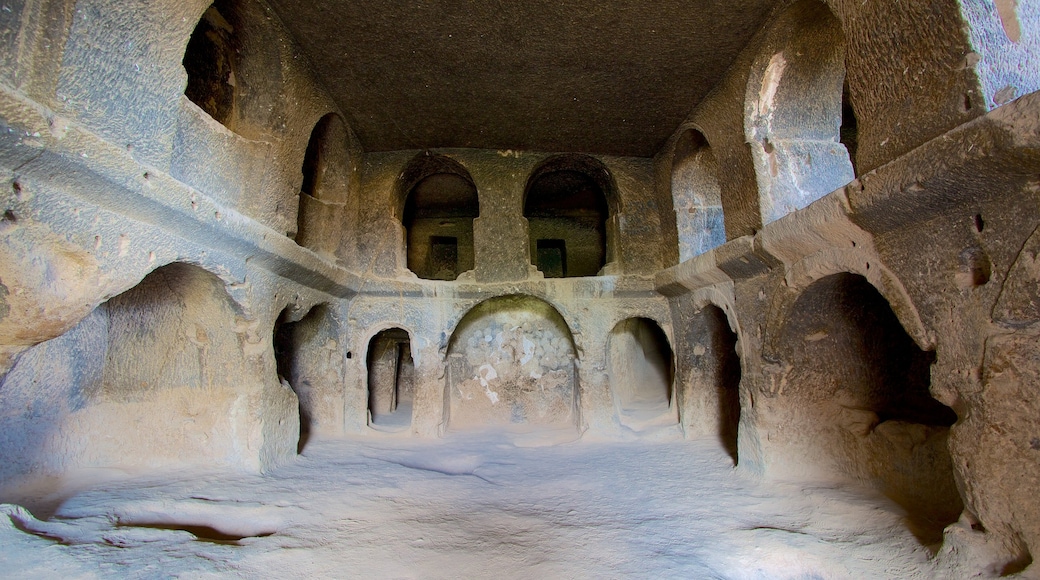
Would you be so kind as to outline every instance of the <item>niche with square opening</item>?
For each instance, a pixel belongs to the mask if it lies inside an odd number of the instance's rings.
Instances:
[[[524,216],[527,220],[531,255],[540,271],[547,277],[573,277],[596,276],[612,258],[613,236],[610,219],[613,214],[609,201],[616,198],[612,179],[606,167],[596,159],[580,155],[563,155],[551,158],[536,168],[529,179],[525,194]]]
[[[407,429],[411,425],[414,396],[414,366],[408,332],[398,328],[381,331],[370,340],[367,361],[370,426],[381,430],[394,431]]]
[[[403,225],[406,231],[406,256],[408,269],[421,279],[453,281],[463,272],[473,269],[474,263],[473,238],[473,220],[479,216],[479,204],[476,187],[467,171],[459,163],[447,157],[425,153],[416,157],[404,171],[399,181],[403,205],[400,209]]]
[[[645,318],[631,318],[618,323],[610,334],[608,346],[608,375],[621,423],[633,429],[639,430],[656,425],[675,423],[675,417],[672,411],[672,387],[674,371],[673,354],[666,335],[656,322]]]
[[[537,241],[537,267],[543,273],[546,278],[560,278],[565,277],[566,267],[566,245],[565,240],[559,239],[543,239]]]

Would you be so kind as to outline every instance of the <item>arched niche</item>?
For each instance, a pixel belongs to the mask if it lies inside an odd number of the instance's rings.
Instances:
[[[386,431],[395,431],[407,429],[411,425],[415,388],[415,368],[411,348],[411,341],[408,332],[399,328],[391,328],[379,332],[370,340],[366,360],[368,392],[368,407],[371,427]]]
[[[182,63],[188,78],[184,93],[187,98],[228,129],[250,139],[265,139],[285,120],[278,118],[283,115],[281,50],[279,44],[271,42],[271,35],[277,30],[261,4],[244,0],[217,0],[204,11],[186,45]]]
[[[58,473],[72,467],[223,465],[255,467],[272,458],[284,456],[295,444],[296,416],[286,412],[296,399],[259,368],[237,331],[244,313],[225,291],[225,283],[215,275],[194,265],[174,263],[152,271],[136,286],[102,304],[68,332],[25,352],[0,385],[5,396],[0,401],[0,478],[30,471]],[[262,428],[269,434],[261,443],[252,436]]]
[[[516,295],[490,299],[477,305],[462,318],[452,335],[447,348],[448,368],[447,392],[449,424],[451,428],[525,426],[575,427],[580,423],[579,391],[574,362],[576,350],[572,334],[559,312],[548,303],[530,296]]]
[[[616,189],[609,170],[597,159],[583,155],[561,155],[550,158],[537,167],[528,179],[524,200],[524,216],[528,222],[530,253],[535,265],[548,278],[595,276],[608,263],[615,260],[616,226],[612,219],[618,214]]]
[[[737,348],[738,336],[732,328],[725,312],[713,304],[708,304],[684,320],[684,333],[688,342],[689,372],[685,389],[682,413],[682,420],[688,431],[707,433],[714,432],[723,447],[737,464],[738,459],[738,430],[741,413],[740,395],[739,388],[742,374],[741,363]]]
[[[854,117],[851,101],[845,97],[845,40],[841,25],[825,3],[815,0],[802,0],[793,4],[768,25],[761,51],[753,63],[746,94],[745,125],[746,138],[751,147],[759,189],[759,202],[763,226],[803,207],[819,198],[848,184],[855,176],[850,154],[842,140],[843,111],[846,124],[846,143],[853,127]]]
[[[236,0],[218,0],[206,9],[193,32],[186,47],[183,59],[183,65],[188,77],[184,95],[215,120],[230,128],[235,108],[237,55],[240,48],[234,27],[228,19],[238,10]]]
[[[318,427],[319,417],[328,411],[321,406],[327,404],[330,385],[325,383],[330,352],[324,347],[337,336],[335,320],[331,308],[325,304],[320,304],[302,313],[288,307],[281,312],[273,328],[273,347],[279,381],[289,386],[297,395],[300,425],[297,452],[301,454]]]
[[[789,309],[773,355],[785,370],[782,392],[770,401],[774,422],[785,425],[783,432],[773,433],[772,442],[786,448],[783,459],[788,468],[800,465],[807,471],[820,471],[859,479],[875,486],[907,510],[912,530],[926,545],[941,540],[943,527],[957,520],[963,505],[955,484],[947,441],[950,427],[958,416],[930,395],[930,370],[936,354],[921,350],[903,328],[888,302],[862,275],[839,273],[819,279],[807,287]]]
[[[629,318],[618,323],[610,333],[608,344],[608,375],[618,414],[623,425],[639,431],[649,426],[676,422],[672,404],[674,400],[674,365],[673,352],[666,335],[657,323],[647,318]]]
[[[343,119],[336,113],[325,114],[315,125],[308,142],[301,169],[302,176],[296,232],[289,232],[299,245],[313,249],[327,243],[329,237],[333,237],[337,224],[326,223],[338,215],[326,209],[332,204],[339,204],[345,201],[349,179],[350,169],[346,146],[348,131]]]
[[[436,280],[454,280],[463,272],[473,269],[474,263],[473,238],[473,220],[479,216],[479,201],[476,187],[468,171],[456,161],[448,157],[425,152],[412,160],[399,178],[399,198],[402,205],[398,208],[406,234],[407,267],[420,278]]]
[[[671,190],[678,234],[680,261],[685,261],[725,243],[726,239],[724,216],[718,174],[719,169],[717,160],[705,137],[700,131],[691,128],[682,132],[674,148],[671,175]]]

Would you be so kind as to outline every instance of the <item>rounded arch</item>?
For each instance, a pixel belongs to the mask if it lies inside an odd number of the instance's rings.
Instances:
[[[377,430],[390,431],[401,431],[410,427],[412,419],[412,408],[415,392],[415,359],[412,348],[412,334],[400,326],[390,324],[381,329],[370,333],[365,342],[366,387],[368,395],[368,409],[369,425]]]
[[[928,331],[915,304],[901,281],[874,252],[859,248],[843,249],[835,248],[808,256],[790,267],[785,278],[786,286],[797,294],[820,279],[835,274],[848,273],[861,276],[875,288],[891,307],[904,330],[922,350],[933,350],[936,344],[934,333]],[[766,333],[773,336],[784,317],[771,317]],[[787,310],[791,305],[782,306],[777,304],[778,309]],[[794,299],[788,294],[788,303]]]
[[[230,130],[251,139],[261,138],[278,125],[277,118],[285,112],[281,98],[274,98],[280,93],[282,82],[282,53],[277,44],[270,41],[272,25],[262,6],[243,0],[215,0],[202,13],[185,46],[182,63],[187,79],[184,95],[210,116]]]
[[[455,159],[426,151],[412,159],[398,178],[395,209],[405,230],[405,248],[407,267],[420,278],[451,281],[474,267],[473,222],[479,215],[479,198],[476,186],[468,170]]]
[[[702,132],[695,128],[689,127],[682,131],[673,148],[670,178],[671,197],[675,213],[678,239],[679,261],[683,262],[725,243],[726,239],[724,215],[719,177],[719,164],[708,141]]]
[[[527,295],[507,295],[488,299],[477,304],[462,317],[447,344],[446,421],[453,427],[500,426],[531,424],[577,427],[580,423],[579,391],[575,367],[576,348],[573,335],[562,315],[549,302]]]
[[[331,112],[322,116],[313,127],[301,163],[302,176],[295,231],[288,233],[299,245],[317,251],[335,251],[341,236],[340,224],[335,222],[335,213],[329,209],[346,201],[350,180],[351,166],[346,144],[349,138],[346,124],[338,113]]]
[[[751,147],[759,188],[759,203],[763,226],[776,220],[851,182],[855,176],[849,152],[842,140],[843,103],[848,105],[845,117],[854,124],[851,102],[845,99],[845,38],[841,24],[826,3],[816,0],[801,0],[792,4],[767,26],[762,47],[752,66],[745,97],[745,134]]]
[[[790,299],[790,306],[781,311],[783,321],[766,357],[775,366],[769,378],[776,387],[764,395],[776,401],[764,407],[769,416],[759,420],[793,426],[781,434],[774,432],[769,444],[778,455],[800,459],[781,469],[840,474],[871,483],[906,509],[919,537],[940,541],[943,527],[957,519],[961,508],[947,443],[950,426],[958,419],[955,412],[934,398],[930,392],[931,370],[936,352],[921,350],[905,331],[884,296],[864,276],[843,272],[820,277]]]
[[[613,177],[606,165],[594,157],[577,154],[551,156],[538,165],[530,174],[524,192],[523,213],[528,222],[530,251],[536,265],[546,277],[567,277],[596,276],[606,264],[616,261],[617,217],[622,208]]]
[[[622,424],[634,430],[641,430],[649,426],[675,422],[676,400],[674,387],[676,363],[670,340],[656,320],[643,317],[629,317],[617,323],[610,332],[607,343],[607,363],[608,375],[615,406]]]

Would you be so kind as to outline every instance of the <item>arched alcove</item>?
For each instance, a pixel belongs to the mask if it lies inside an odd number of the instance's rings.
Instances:
[[[788,368],[775,419],[786,425],[783,433],[775,434],[774,440],[790,446],[784,461],[791,466],[801,465],[861,479],[877,487],[908,511],[913,531],[926,543],[940,541],[943,527],[959,518],[962,503],[954,481],[947,441],[950,426],[958,419],[955,412],[930,396],[930,369],[936,354],[921,350],[906,332],[884,297],[862,276],[840,272],[812,283],[793,303],[777,343],[782,366]]]
[[[317,427],[317,416],[322,412],[321,405],[326,402],[321,395],[323,369],[327,356],[324,347],[327,341],[333,338],[332,315],[329,305],[319,304],[302,315],[288,308],[282,311],[274,325],[273,334],[273,346],[278,378],[289,386],[297,395],[300,421],[299,437],[297,452],[301,454]]]
[[[235,105],[237,56],[239,48],[234,27],[228,19],[237,9],[235,0],[217,0],[203,14],[191,36],[184,54],[183,63],[188,79],[184,94],[215,120],[226,126],[230,127]]]
[[[311,248],[329,244],[327,239],[335,228],[325,222],[335,215],[327,209],[330,205],[344,202],[350,173],[346,151],[347,128],[341,117],[334,112],[322,116],[312,130],[304,156],[301,170],[302,176],[296,231],[290,233],[300,246]]]
[[[0,425],[4,433],[0,464],[21,471],[60,472],[73,467],[215,465],[258,465],[262,454],[275,458],[292,447],[278,428],[270,428],[271,437],[260,444],[250,435],[269,423],[295,430],[295,415],[284,414],[290,399],[275,381],[265,378],[245,350],[238,329],[243,313],[227,293],[222,279],[192,264],[174,263],[152,271],[136,286],[102,304],[67,333],[26,351],[0,385],[5,396],[0,400]],[[0,479],[7,472],[0,466]]]
[[[736,349],[738,337],[731,327],[728,317],[722,309],[710,303],[690,316],[683,331],[689,343],[689,373],[685,389],[682,413],[683,424],[689,432],[697,432],[706,435],[713,432],[736,463],[738,459],[738,430],[741,412],[739,388],[742,374],[741,361]]]
[[[666,335],[656,322],[645,318],[630,318],[618,323],[611,332],[609,337],[608,374],[615,402],[622,424],[637,430],[656,424],[674,422],[674,416],[672,412],[674,367],[673,354]]]
[[[559,312],[548,303],[530,296],[517,295],[494,298],[478,304],[465,315],[452,334],[447,350],[448,366],[447,397],[449,401],[449,419],[451,428],[534,425],[575,427],[579,424],[578,387],[574,364],[576,350],[571,332]]]
[[[702,133],[695,129],[686,129],[681,135],[674,148],[671,175],[671,189],[678,233],[680,261],[686,261],[726,242],[725,226],[718,174],[718,163],[710,146]]]
[[[843,98],[845,81],[845,40],[841,25],[825,3],[815,0],[802,0],[793,4],[768,26],[760,54],[754,61],[746,94],[746,137],[751,147],[759,187],[760,207],[763,226],[802,208],[823,196],[848,184],[855,176],[849,153],[842,141],[843,105],[847,105],[846,124],[852,122],[851,99]]]
[[[415,387],[414,374],[415,369],[409,333],[396,327],[378,332],[369,342],[367,358],[367,367],[370,426],[381,430],[392,431],[407,429],[411,424]]]
[[[602,163],[591,157],[579,155],[563,155],[547,159],[531,174],[525,190],[524,215],[528,222],[530,254],[536,266],[548,278],[596,276],[608,262],[614,261],[614,225],[610,219],[617,213],[615,188],[610,173]]]
[[[463,272],[473,269],[474,263],[473,240],[473,220],[479,216],[479,201],[476,187],[468,171],[459,163],[447,157],[425,153],[416,157],[403,172],[399,182],[403,204],[399,214],[406,232],[407,267],[420,278],[438,280],[454,280]]]

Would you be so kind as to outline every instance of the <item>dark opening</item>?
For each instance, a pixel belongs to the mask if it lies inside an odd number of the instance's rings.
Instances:
[[[856,158],[858,146],[858,122],[851,101],[847,79],[844,86],[842,98],[842,120],[839,133],[840,141],[847,149],[853,168],[854,174],[858,175],[858,166]]]
[[[379,333],[370,341],[367,361],[370,425],[380,430],[391,431],[405,430],[411,423],[414,394],[414,365],[411,353],[409,336],[406,331],[399,329],[389,329]]]
[[[719,307],[709,306],[703,310],[710,343],[710,352],[714,355],[716,390],[718,403],[719,423],[719,435],[721,442],[736,464],[738,460],[738,430],[741,412],[739,389],[741,378],[741,363],[736,350],[737,336],[731,329],[725,313]]]
[[[234,57],[236,49],[233,27],[227,19],[233,12],[233,4],[228,0],[218,0],[206,10],[192,34],[185,51],[183,64],[188,77],[185,95],[215,120],[226,126],[230,123],[235,103],[235,68]]]
[[[543,273],[546,278],[561,278],[567,276],[566,250],[565,241],[561,239],[553,239],[549,240],[537,240],[537,267]]]
[[[566,250],[563,277],[597,276],[608,260],[607,225],[610,213],[606,196],[609,177],[606,169],[583,157],[562,157],[551,160],[534,172],[527,188],[523,215],[528,219],[531,256],[539,260],[539,240],[559,240]],[[547,277],[555,276],[542,270]]]
[[[335,119],[335,114],[328,114],[321,118],[313,129],[305,154],[302,170],[303,178],[300,192],[311,196],[316,196],[320,186],[324,171],[325,161],[323,151],[326,144],[332,123]]]
[[[289,310],[283,310],[275,324],[274,330],[273,343],[277,372],[279,380],[286,382],[298,397],[300,430],[297,449],[298,453],[302,453],[310,438],[313,426],[312,407],[313,403],[310,391],[310,385],[305,375],[306,359],[309,354],[307,347],[311,342],[327,312],[325,306],[317,306],[296,322],[288,322]]]
[[[814,432],[821,458],[830,458],[839,471],[869,481],[907,510],[910,530],[926,545],[941,541],[943,528],[958,519],[962,505],[954,480],[947,440],[950,426],[958,419],[954,411],[930,395],[930,372],[936,353],[920,349],[904,329],[885,298],[863,276],[842,272],[814,282],[796,301],[781,338],[788,354],[784,357],[793,370],[787,376],[789,407],[803,413],[801,429],[808,433]]]
[[[415,183],[408,189],[402,215],[402,223],[407,231],[407,267],[420,278],[435,280],[455,280],[460,273],[472,269],[474,265],[473,242],[473,220],[479,216],[479,202],[476,188],[465,169],[451,159],[425,155],[415,160],[402,177],[402,181]]]
[[[430,239],[430,262],[428,269],[432,278],[442,280],[455,280],[459,274],[459,245],[457,237],[433,236]]]
[[[609,375],[622,424],[638,431],[648,426],[671,423],[675,423],[669,411],[672,398],[674,367],[672,351],[665,333],[654,321],[644,318],[631,318],[617,324],[611,333],[609,343]]]

